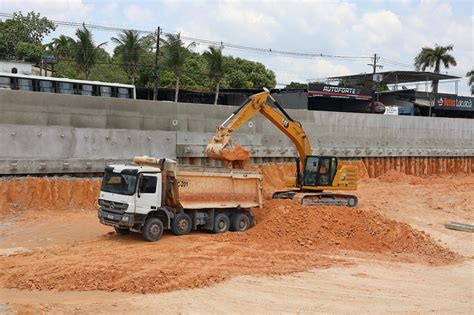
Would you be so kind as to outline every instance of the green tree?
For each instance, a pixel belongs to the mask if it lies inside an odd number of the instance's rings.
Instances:
[[[220,83],[224,77],[226,69],[225,68],[224,58],[222,52],[222,47],[217,48],[212,46],[210,46],[208,51],[204,52],[203,55],[207,62],[209,77],[216,86],[215,98],[214,105],[218,105],[217,104],[219,93]]]
[[[17,42],[15,51],[16,49],[15,55],[16,53],[16,59],[19,60],[36,63],[40,62],[45,52],[45,50],[43,46],[35,43],[25,42]]]
[[[137,67],[140,60],[140,57],[144,50],[141,43],[140,36],[138,32],[133,30],[125,30],[117,36],[119,37],[111,37],[112,41],[117,44],[115,51],[121,58],[122,65],[129,75],[130,76],[131,84],[135,84],[137,73]]]
[[[124,83],[128,83],[129,79],[127,74],[121,66],[120,56],[111,57],[102,47],[97,50],[96,62],[95,65],[91,68],[89,80],[92,80],[105,82]],[[77,71],[77,66],[75,60],[64,59],[60,59],[58,63],[55,66],[54,76],[58,77],[62,77],[82,80],[86,79],[84,73]]]
[[[179,89],[180,85],[180,81],[183,71],[185,68],[185,63],[187,59],[191,53],[190,48],[196,45],[194,42],[186,46],[182,40],[181,41],[180,33],[176,34],[168,34],[166,37],[163,48],[164,52],[164,62],[166,66],[170,68],[173,72],[176,78],[175,97],[174,101],[178,102]]]
[[[77,42],[76,40],[73,46],[74,48],[73,50],[77,68],[79,70],[84,74],[86,80],[90,80],[91,68],[96,64],[98,52],[99,48],[106,44],[106,42],[100,44],[96,46],[94,42],[92,33],[83,25],[83,29],[76,29]]]
[[[67,59],[71,57],[72,57],[72,52],[75,41],[70,37],[63,35],[58,36],[60,37],[55,38],[48,44],[47,45],[49,49],[50,49],[57,59]]]
[[[40,45],[44,37],[56,29],[56,25],[45,17],[41,18],[39,13],[29,12],[25,17],[21,12],[13,13],[13,17],[4,21],[0,21],[0,57],[7,59],[17,58],[17,53],[16,51],[19,43],[27,43]],[[22,44],[22,50],[21,55],[23,56],[26,45]],[[29,48],[33,48],[33,46],[29,46]]]
[[[306,89],[308,86],[309,85],[305,83],[295,82],[292,81],[291,83],[285,86],[285,89]]]
[[[129,75],[122,65],[120,56],[111,57],[105,49],[99,48],[97,51],[97,60],[96,64],[92,67],[91,72],[90,79],[92,80],[104,82],[110,82],[128,84],[130,81]]]
[[[467,76],[469,80],[468,82],[469,87],[470,85],[471,95],[474,95],[474,69],[466,73],[466,78]]]
[[[447,70],[451,65],[456,66],[457,64],[455,58],[447,52],[454,50],[453,49],[453,45],[443,46],[439,46],[436,44],[434,48],[427,47],[423,47],[418,55],[417,55],[414,60],[415,69],[424,71],[428,68],[434,68],[434,73],[440,73],[441,63]],[[437,94],[438,88],[439,80],[433,80],[432,85],[432,92]]]
[[[261,63],[247,60],[239,58],[235,58],[230,56],[226,56],[225,61],[228,67],[222,85],[226,87],[235,88],[260,88],[264,87],[271,88],[275,87],[276,81],[274,72],[268,69]]]

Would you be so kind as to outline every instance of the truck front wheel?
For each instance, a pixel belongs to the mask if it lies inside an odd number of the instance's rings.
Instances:
[[[161,237],[163,233],[163,224],[161,220],[157,218],[151,217],[149,218],[148,218],[143,228],[142,232],[143,236],[146,241],[153,242],[158,241]]]
[[[213,232],[217,234],[224,233],[228,231],[229,230],[230,222],[229,217],[226,215],[222,213],[220,213],[215,216]]]
[[[246,214],[242,213],[236,213],[238,214],[234,214],[231,218],[231,225],[230,227],[231,231],[242,232],[246,230],[250,227],[250,220],[248,216]]]
[[[175,217],[172,222],[172,233],[175,235],[179,236],[187,234],[191,231],[192,226],[192,222],[191,218],[188,214],[184,213],[178,213]]]

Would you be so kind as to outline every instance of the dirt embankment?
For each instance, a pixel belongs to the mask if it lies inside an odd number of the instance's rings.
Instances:
[[[0,215],[4,215],[10,213],[21,212],[25,210],[41,211],[56,210],[67,210],[72,209],[76,210],[83,209],[96,209],[97,201],[100,189],[100,179],[59,177],[23,177],[21,178],[8,178],[0,179]]]

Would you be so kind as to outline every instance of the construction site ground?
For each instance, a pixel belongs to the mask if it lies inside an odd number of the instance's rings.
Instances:
[[[197,231],[179,238],[167,232],[159,242],[146,243],[139,234],[117,236],[112,228],[98,224],[96,203],[100,180],[77,178],[0,178],[0,313],[183,313],[269,313],[362,312],[366,313],[411,312],[474,313],[474,234],[446,229],[444,224],[454,221],[472,223],[474,210],[474,175],[459,174],[419,177],[403,174],[392,170],[377,178],[362,178],[358,192],[359,204],[357,208],[337,207],[303,207],[290,200],[269,200],[270,192],[282,188],[282,176],[293,174],[291,165],[267,165],[258,169],[264,173],[266,199],[264,208],[254,210],[258,225],[244,233],[227,233],[220,236]]]

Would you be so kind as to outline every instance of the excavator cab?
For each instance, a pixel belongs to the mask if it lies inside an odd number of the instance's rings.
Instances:
[[[315,156],[307,156],[304,166],[303,174],[297,177],[301,178],[301,182],[302,186],[332,186],[333,181],[337,170],[337,157]]]

